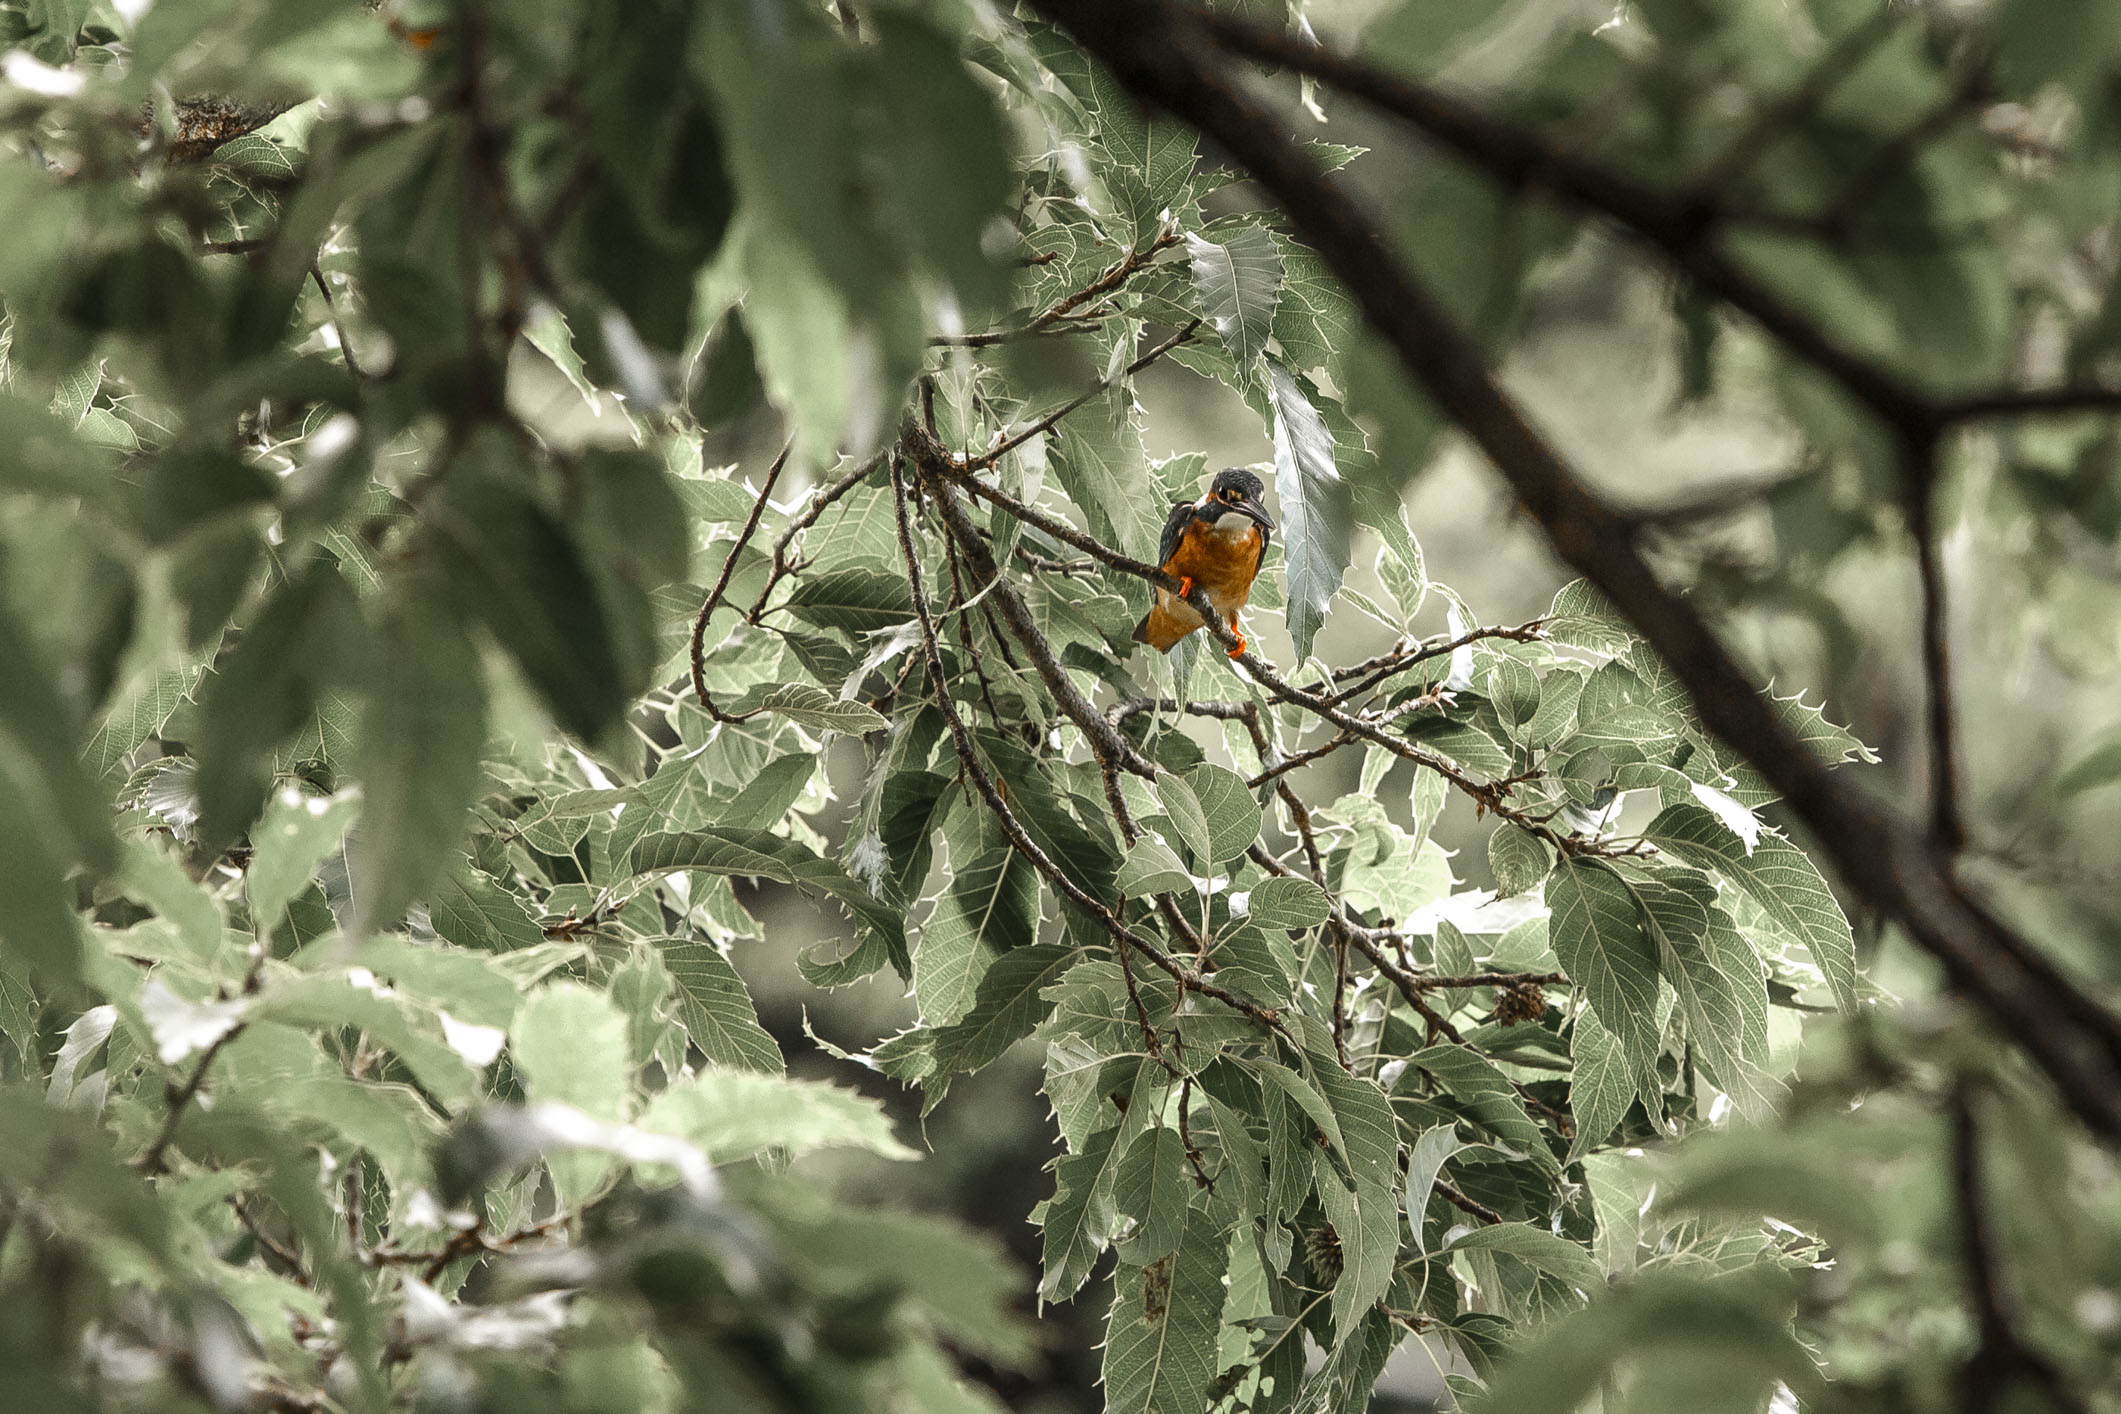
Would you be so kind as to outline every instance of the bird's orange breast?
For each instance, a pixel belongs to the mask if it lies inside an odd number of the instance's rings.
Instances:
[[[1187,526],[1165,568],[1170,575],[1190,579],[1208,594],[1212,603],[1225,611],[1244,607],[1260,563],[1263,535],[1258,525],[1248,522],[1240,534],[1228,535],[1215,530],[1211,524],[1197,520]]]

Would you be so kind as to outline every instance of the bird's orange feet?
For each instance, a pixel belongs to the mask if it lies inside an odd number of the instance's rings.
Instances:
[[[1180,598],[1186,598],[1190,596],[1193,586],[1193,580],[1186,576],[1180,576],[1178,593]]]
[[[1236,645],[1228,651],[1228,656],[1233,659],[1240,657],[1247,650],[1248,641],[1242,631],[1233,627],[1232,631],[1236,639]]]

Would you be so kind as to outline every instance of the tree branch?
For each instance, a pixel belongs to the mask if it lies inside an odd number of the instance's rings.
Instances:
[[[793,446],[792,441],[772,463],[742,529],[729,551],[716,581],[696,615],[689,641],[689,663],[692,683],[697,699],[718,722],[736,722],[744,719],[725,715],[711,698],[704,680],[704,638],[711,615],[720,603],[741,555],[757,528]]]
[[[814,491],[804,512],[794,518],[775,541],[767,580],[758,597],[745,614],[746,620],[754,624],[758,622],[775,588],[796,566],[788,559],[788,552],[796,538],[812,527],[828,508],[846,496],[884,464],[888,453],[888,449],[876,452],[856,463],[847,473],[825,488]]]
[[[1088,700],[1069,678],[1015,586],[1002,576],[983,539],[953,492],[949,454],[924,428],[909,424],[902,437],[951,538],[965,560],[977,590],[988,595],[1058,705],[1078,727],[1100,759],[1145,779],[1158,773]]]
[[[958,470],[975,470],[993,466],[1006,454],[1049,430],[1061,420],[1112,386],[1115,379],[1102,381],[1062,406],[1015,433],[1005,437],[979,455],[954,464]],[[1191,339],[1203,321],[1196,317],[1172,335],[1130,363],[1120,376],[1125,377],[1135,375],[1170,351]]]
[[[1921,591],[1921,654],[1925,678],[1932,835],[1939,849],[1954,855],[1966,846],[1966,830],[1961,803],[1955,701],[1950,672],[1947,591],[1934,522],[1935,491],[1922,471],[1934,453],[1925,446],[1904,445],[1902,450],[1909,531],[1914,540]]]
[[[1961,1372],[1962,1408],[1969,1414],[1986,1414],[2007,1407],[2005,1396],[2020,1382],[2040,1388],[2064,1414],[2085,1414],[2089,1407],[2048,1357],[2025,1344],[2016,1327],[2002,1271],[2001,1254],[1981,1184],[1979,1133],[1974,1109],[1976,1098],[1971,1081],[1961,1077],[1951,1092],[1951,1168],[1959,1212],[1969,1303],[1972,1307],[1979,1345]]]

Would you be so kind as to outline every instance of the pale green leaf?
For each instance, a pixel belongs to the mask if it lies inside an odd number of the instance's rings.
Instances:
[[[1146,1267],[1123,1266],[1115,1283],[1115,1297],[1108,1322],[1104,1366],[1107,1414],[1200,1414],[1206,1406],[1206,1389],[1215,1371],[1218,1333],[1226,1294],[1224,1279],[1230,1257],[1227,1234],[1206,1209],[1191,1209],[1179,1250]]]
[[[1240,369],[1246,369],[1262,353],[1273,330],[1275,312],[1279,302],[1283,274],[1281,258],[1274,236],[1262,225],[1242,225],[1223,242],[1212,242],[1190,232],[1184,237],[1200,309],[1215,328]]]
[[[760,1023],[748,988],[723,954],[710,943],[678,938],[655,939],[665,966],[676,985],[676,1016],[696,1047],[715,1065],[779,1074],[784,1067],[778,1044]]]
[[[1135,898],[1188,889],[1192,880],[1183,863],[1170,848],[1153,835],[1143,835],[1129,850],[1119,866],[1116,882],[1124,897]]]
[[[252,927],[260,937],[268,936],[277,926],[289,902],[307,888],[319,864],[338,847],[359,807],[360,793],[351,790],[318,797],[289,784],[275,794],[251,834],[253,853],[244,881],[251,903]]]
[[[889,1159],[907,1160],[918,1156],[895,1137],[890,1120],[876,1100],[840,1086],[745,1070],[713,1069],[667,1087],[654,1098],[638,1122],[640,1128],[685,1138],[701,1147],[714,1162],[725,1164],[777,1149],[793,1155],[830,1147],[856,1147]]]
[[[1675,805],[1661,812],[1645,830],[1645,836],[1680,859],[1716,871],[1745,892],[1773,924],[1807,947],[1841,1007],[1851,1010],[1859,1003],[1852,931],[1845,914],[1808,855],[1778,835],[1764,830],[1751,852],[1712,813],[1696,805]]]
[[[1584,1247],[1548,1231],[1523,1223],[1500,1223],[1477,1227],[1463,1233],[1443,1249],[1446,1254],[1476,1251],[1504,1254],[1556,1277],[1587,1296],[1604,1290],[1604,1272]]]
[[[1087,1279],[1116,1222],[1111,1193],[1120,1155],[1117,1127],[1091,1132],[1079,1151],[1063,1155],[1054,1163],[1055,1194],[1045,1207],[1042,1226],[1044,1255],[1041,1296],[1050,1302],[1070,1299]]]
[[[1111,1196],[1119,1215],[1133,1219],[1136,1227],[1118,1244],[1122,1261],[1143,1267],[1177,1250],[1184,1233],[1188,1202],[1194,1190],[1184,1143],[1176,1130],[1158,1125],[1140,1131],[1129,1145],[1120,1162]]]
[[[1586,1010],[1578,1014],[1572,1031],[1571,1050],[1573,1061],[1569,1100],[1575,1132],[1568,1157],[1572,1162],[1606,1141],[1623,1119],[1637,1092],[1637,1074],[1618,1040],[1599,1021],[1594,1011]]]
[[[1353,515],[1349,493],[1336,465],[1333,437],[1303,387],[1285,367],[1268,361],[1268,388],[1273,408],[1275,478],[1288,594],[1286,620],[1299,658],[1308,657],[1330,601],[1339,588],[1351,556]]]
[[[1258,839],[1263,814],[1257,800],[1238,775],[1219,766],[1204,764],[1185,773],[1183,779],[1201,808],[1208,837],[1208,862],[1221,864],[1237,857]]]
[[[1546,883],[1550,942],[1565,971],[1641,1073],[1650,1069],[1660,1045],[1656,1024],[1659,982],[1656,951],[1646,935],[1632,894],[1612,867],[1591,860],[1563,859]]]
[[[604,994],[572,982],[555,982],[540,988],[525,1001],[509,1030],[509,1055],[529,1097],[536,1101],[561,1103],[605,1122],[626,1119],[632,1098],[630,1050],[626,1018]],[[596,1188],[611,1165],[608,1157],[591,1152],[556,1154],[549,1161],[554,1183],[566,1204],[578,1204]]]
[[[1248,915],[1253,923],[1263,928],[1296,929],[1312,927],[1324,922],[1331,912],[1331,904],[1326,892],[1308,880],[1276,876],[1263,880],[1251,890],[1248,905]]]
[[[448,594],[436,579],[418,574],[397,577],[386,590],[375,637],[378,669],[371,681],[358,750],[363,790],[361,821],[350,847],[355,906],[350,928],[357,937],[391,925],[448,865],[464,833],[467,813],[481,786],[480,757],[486,734],[486,694],[476,650]]]
[[[1544,840],[1528,831],[1505,824],[1492,832],[1488,841],[1488,857],[1500,897],[1506,897],[1529,892],[1542,884],[1552,870],[1556,857],[1553,848]]]
[[[863,703],[836,698],[820,687],[804,683],[790,683],[777,688],[759,703],[760,710],[812,727],[852,735],[861,735],[884,728],[888,723],[883,716]]]

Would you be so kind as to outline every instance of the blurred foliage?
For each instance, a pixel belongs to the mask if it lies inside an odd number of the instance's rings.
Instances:
[[[1421,474],[1463,457],[1314,254],[1228,169],[1029,13],[953,0],[647,0],[631,6],[310,0],[0,0],[0,1128],[0,1408],[974,1410],[1057,1391],[1059,1304],[1109,1287],[1101,1398],[1122,1411],[1363,1409],[1388,1362],[1428,1364],[1467,1407],[1534,1410],[2112,1409],[2121,1355],[2121,1205],[2113,1159],[1871,919],[1851,921],[1756,772],[1701,727],[1671,672],[1585,583],[1466,596],[1434,578],[1404,507]],[[2114,376],[2119,34],[2094,0],[1939,5],[1409,0],[1316,8],[1377,63],[1453,87],[1657,189],[1714,203],[1732,257],[1847,343],[1944,395]],[[1872,603],[1908,545],[1891,448],[1845,399],[1758,332],[1558,202],[1337,119],[1310,150],[1388,204],[1396,242],[1514,377],[1591,351],[1556,418],[1596,429],[1616,384],[1654,386],[1666,427],[1742,425],[1789,463],[1636,480],[1665,571],[1721,616],[1812,750],[1891,791],[1915,787],[1787,682],[1831,681],[1891,735],[1908,679],[1871,673]],[[2110,415],[1978,423],[1952,441],[1945,542],[1978,624],[2014,624],[2012,673],[2105,715],[2008,733],[1976,709],[1971,877],[2075,972],[2112,988],[2115,893],[2072,855],[2109,837],[2121,739],[2111,706],[2121,512]],[[1059,1149],[1038,1222],[1037,1284],[990,1235],[834,1185],[833,1156],[915,1161],[876,1084],[914,1088],[921,1115],[1035,1049]],[[1231,662],[1206,632],[1159,660],[1130,642],[1166,506],[1199,495],[1216,463],[1154,426],[1137,393],[1180,375],[1263,449],[1279,526],[1246,626],[1264,652]],[[762,1019],[733,957],[794,953],[809,988],[906,991],[905,1027],[847,1048]],[[765,427],[782,450],[747,473],[707,455]],[[785,906],[799,894],[848,920],[822,939]],[[1303,7],[1255,0],[1216,7],[1293,25]]]

